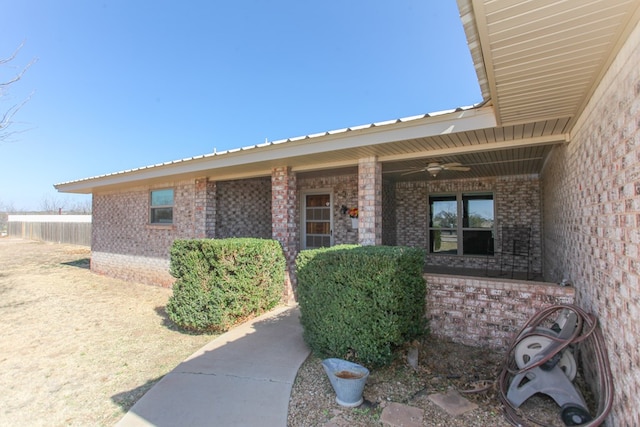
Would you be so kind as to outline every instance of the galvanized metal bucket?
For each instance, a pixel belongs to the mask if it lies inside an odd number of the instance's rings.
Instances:
[[[337,358],[330,358],[322,361],[323,367],[336,394],[336,401],[339,405],[347,407],[355,407],[360,406],[363,402],[363,393],[366,381],[370,373],[368,369],[358,364]]]

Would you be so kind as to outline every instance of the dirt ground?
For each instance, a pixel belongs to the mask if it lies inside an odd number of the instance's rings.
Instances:
[[[87,247],[41,243],[0,237],[0,426],[110,426],[115,424],[138,399],[165,374],[215,336],[211,335],[193,335],[179,330],[168,320],[164,308],[171,293],[169,289],[126,282],[93,274],[88,270],[90,253]],[[495,386],[479,393],[465,394],[479,384],[490,384],[497,377],[502,354],[431,339],[420,342],[420,367],[416,370],[410,368],[402,356],[391,367],[373,371],[365,389],[366,406],[346,410],[335,403],[335,395],[317,358],[312,356],[302,365],[292,389],[288,421],[290,427],[336,425],[365,427],[382,425],[380,419],[383,408],[392,401],[424,409],[423,426],[507,426]],[[449,416],[427,398],[434,393],[444,393],[453,388],[479,407],[472,412],[456,417]],[[558,407],[547,399],[531,399],[522,409],[548,425],[559,426]]]
[[[5,426],[63,426],[114,425],[142,395],[165,374],[215,336],[209,335],[193,335],[177,330],[167,318],[164,308],[171,291],[167,289],[122,281],[93,274],[88,270],[90,253],[87,247],[34,242],[0,237],[0,406],[0,425]]]

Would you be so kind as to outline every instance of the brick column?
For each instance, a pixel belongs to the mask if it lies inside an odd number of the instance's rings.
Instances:
[[[358,243],[362,245],[382,245],[382,167],[376,157],[359,158],[358,175],[358,202],[359,216]]]
[[[194,203],[194,215],[193,238],[215,238],[216,234],[215,226],[216,222],[216,181],[210,181],[206,178],[199,178],[195,180]]]
[[[216,238],[217,234],[216,226],[217,204],[217,181],[207,181],[206,197],[205,218],[205,224],[206,228],[205,237],[210,239]]]
[[[295,259],[298,253],[298,227],[296,219],[297,193],[297,182],[295,173],[291,171],[291,167],[280,167],[272,169],[272,237],[280,242],[282,246],[286,261],[285,286],[284,302],[291,302],[295,299],[294,290],[296,285],[295,268]]]
[[[196,238],[205,238],[207,230],[206,224],[207,202],[207,185],[208,181],[207,178],[199,178],[195,180],[194,209],[194,214],[193,237]]]

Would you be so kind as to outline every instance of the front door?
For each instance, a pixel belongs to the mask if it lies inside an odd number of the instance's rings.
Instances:
[[[319,193],[317,194],[307,194],[304,196],[303,219],[303,237],[302,241],[304,249],[310,249],[324,247],[328,247],[332,245],[332,236],[331,193]]]

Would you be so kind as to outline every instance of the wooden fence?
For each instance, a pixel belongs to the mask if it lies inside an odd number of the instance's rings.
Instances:
[[[87,246],[91,246],[91,215],[8,215],[7,232],[8,236],[32,240],[80,245]]]

